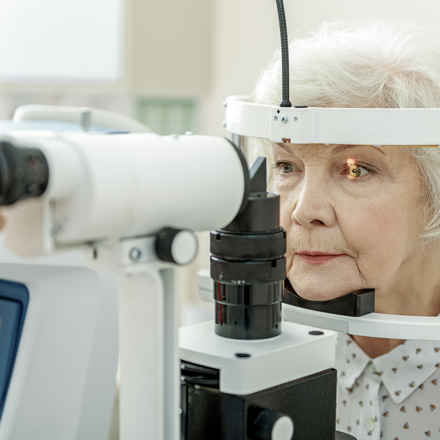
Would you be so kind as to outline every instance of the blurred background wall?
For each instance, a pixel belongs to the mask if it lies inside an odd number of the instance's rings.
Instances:
[[[191,132],[223,136],[223,101],[226,96],[251,92],[260,74],[279,47],[279,33],[275,0],[93,0],[0,0],[0,119],[10,119],[16,107],[22,104],[49,104],[91,106],[110,110],[136,117],[157,132],[163,134]],[[440,8],[437,0],[420,0],[416,3],[408,0],[371,0],[367,2],[349,0],[321,1],[285,0],[290,38],[301,37],[314,30],[324,21],[342,20],[360,23],[377,19],[389,21],[413,21],[428,27],[435,27]],[[180,271],[181,293],[189,307],[183,316],[183,322],[210,316],[211,309],[198,305],[196,271],[209,266],[207,233],[200,233],[201,247],[199,260],[186,271]],[[198,310],[194,316],[190,310]]]

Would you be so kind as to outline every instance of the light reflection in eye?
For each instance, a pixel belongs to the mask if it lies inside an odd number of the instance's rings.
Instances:
[[[352,158],[347,158],[346,163],[348,167],[348,174],[347,176],[349,180],[355,180],[360,177],[362,173],[361,170],[362,168],[367,170],[370,173],[374,173],[374,169],[373,171],[370,167],[363,166],[357,163],[356,159]]]
[[[349,158],[346,161],[347,165],[349,169],[349,173],[347,177],[351,180],[353,180],[361,174],[361,172],[359,168],[355,159]]]

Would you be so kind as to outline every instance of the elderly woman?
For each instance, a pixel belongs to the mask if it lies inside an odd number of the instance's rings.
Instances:
[[[301,296],[310,300],[328,300],[365,288],[375,288],[376,313],[435,316],[440,314],[440,184],[440,151],[435,148],[327,145],[274,144],[257,140],[257,146],[263,147],[272,164],[271,187],[281,198],[281,222],[287,233],[287,295],[292,288]],[[314,34],[291,45],[291,85],[293,105],[321,107],[440,107],[440,51],[437,40],[430,39],[422,30],[378,24],[356,29],[333,24],[325,24]],[[338,391],[336,428],[360,439],[411,440],[440,437],[440,341],[385,339],[339,334],[337,348]],[[281,100],[281,63],[278,55],[260,78],[255,91],[255,102],[278,105]],[[308,257],[302,254],[312,251],[335,255],[331,258]]]

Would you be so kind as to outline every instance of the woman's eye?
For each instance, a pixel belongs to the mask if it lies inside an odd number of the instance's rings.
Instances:
[[[372,167],[368,166],[364,164],[358,163],[353,159],[348,159],[344,165],[343,174],[347,176],[347,179],[355,181],[356,180],[358,181],[363,180],[371,175],[376,173],[376,170]],[[277,161],[273,167],[279,174],[284,176],[294,174],[297,170],[295,164],[285,161]]]
[[[294,168],[293,164],[283,161],[279,161],[275,163],[274,168],[279,171],[279,173],[284,175],[289,174],[293,172]]]
[[[344,168],[344,172],[349,180],[359,180],[371,174],[375,173],[374,169],[365,165],[360,164],[353,160],[347,160],[346,164]]]

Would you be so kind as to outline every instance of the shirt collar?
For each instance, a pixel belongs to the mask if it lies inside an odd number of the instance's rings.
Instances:
[[[372,359],[354,342],[348,334],[338,333],[337,366],[340,371],[339,379],[344,387],[350,391],[360,375],[361,375],[368,365],[372,365],[367,373],[373,380],[382,381],[387,389],[393,401],[398,405],[417,389],[423,389],[425,380],[433,374],[436,369],[440,367],[440,341],[418,340],[408,340],[382,356]]]
[[[338,333],[336,352],[336,364],[339,374],[339,379],[342,385],[351,391],[351,390],[355,383],[366,367],[371,361],[370,357],[355,343],[348,334]]]

